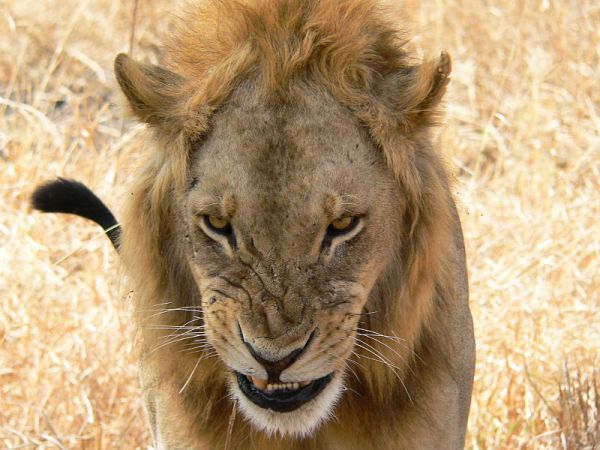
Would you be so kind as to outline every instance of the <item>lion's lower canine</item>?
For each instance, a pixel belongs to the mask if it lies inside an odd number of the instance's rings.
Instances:
[[[218,0],[190,4],[167,42],[161,67],[138,63],[121,54],[115,61],[116,76],[134,114],[149,126],[147,164],[132,189],[121,236],[122,255],[135,283],[135,309],[140,338],[141,373],[153,430],[159,449],[219,449],[227,443],[230,449],[457,449],[463,447],[472,386],[475,353],[462,238],[445,170],[429,136],[450,75],[450,59],[444,52],[439,59],[413,64],[403,45],[403,36],[393,13],[373,0]]]

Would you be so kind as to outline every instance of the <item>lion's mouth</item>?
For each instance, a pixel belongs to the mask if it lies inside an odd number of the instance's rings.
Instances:
[[[255,404],[263,408],[279,412],[289,412],[294,410],[318,396],[332,379],[334,374],[330,374],[315,380],[298,383],[269,383],[265,380],[261,380],[254,377],[250,378],[238,372],[235,372],[238,385],[246,397]]]

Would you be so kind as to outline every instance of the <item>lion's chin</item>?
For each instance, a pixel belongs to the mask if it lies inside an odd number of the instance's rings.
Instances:
[[[312,434],[320,424],[331,417],[335,405],[343,390],[343,377],[338,373],[333,373],[327,376],[315,381],[310,399],[299,406],[287,411],[276,411],[270,408],[256,404],[256,399],[251,400],[244,391],[248,392],[244,385],[244,381],[240,379],[243,375],[233,374],[230,381],[230,389],[234,398],[238,400],[238,405],[245,418],[257,428],[269,434],[277,434],[284,436],[304,437]]]

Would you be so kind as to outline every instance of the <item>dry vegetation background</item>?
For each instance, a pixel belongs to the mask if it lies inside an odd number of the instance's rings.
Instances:
[[[599,402],[600,276],[600,3],[593,0],[406,1],[407,17],[416,36],[414,45],[431,53],[447,48],[455,60],[446,125],[440,136],[447,159],[456,170],[456,188],[467,242],[473,310],[478,344],[478,361],[467,447],[475,449],[600,449]],[[118,213],[136,156],[134,141],[139,129],[133,122],[121,122],[116,88],[112,73],[112,57],[129,46],[133,1],[104,0],[86,1],[0,0],[0,448],[147,449],[151,444],[131,353],[131,328],[116,254],[96,227],[76,218],[39,215],[28,210],[28,198],[34,185],[58,174],[79,179],[91,186]],[[166,0],[140,0],[135,40],[135,57],[156,60],[158,36],[168,30],[165,14],[173,6]]]

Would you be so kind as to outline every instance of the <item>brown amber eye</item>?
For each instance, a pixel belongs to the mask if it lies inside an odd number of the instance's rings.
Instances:
[[[337,219],[331,222],[331,226],[334,230],[339,231],[346,231],[352,227],[354,220],[354,218],[350,216],[347,216],[339,219]]]
[[[360,218],[357,216],[346,216],[332,221],[327,228],[322,244],[322,248],[329,248],[335,238],[349,238],[354,236],[353,232],[356,230],[360,222]]]
[[[204,223],[203,229],[206,234],[213,239],[215,239],[215,235],[221,236],[227,239],[232,250],[237,248],[237,246],[234,231],[230,221],[221,217],[213,215],[203,215],[202,219]]]
[[[207,221],[211,228],[215,229],[216,230],[222,230],[224,231],[229,225],[229,221],[223,218],[217,216],[211,215],[207,216]]]

